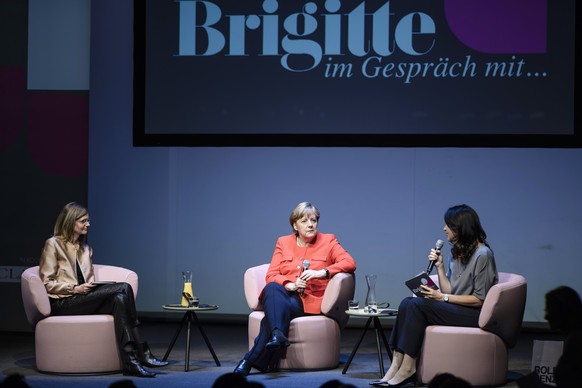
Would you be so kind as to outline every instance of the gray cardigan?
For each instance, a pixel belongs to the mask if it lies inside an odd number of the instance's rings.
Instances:
[[[450,281],[452,294],[459,295],[473,295],[483,301],[487,293],[491,287],[498,282],[498,274],[493,253],[486,245],[477,248],[465,266],[460,261],[449,258],[449,265],[447,273],[447,277]]]

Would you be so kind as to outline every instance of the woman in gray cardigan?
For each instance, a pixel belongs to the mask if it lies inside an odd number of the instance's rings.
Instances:
[[[382,379],[371,382],[369,385],[397,387],[416,381],[416,359],[420,352],[426,327],[430,325],[440,325],[477,327],[481,307],[488,291],[499,280],[494,256],[486,241],[486,234],[482,227],[477,213],[468,205],[459,205],[447,209],[444,218],[445,223],[444,230],[448,241],[452,244],[451,255],[446,267],[440,250],[432,249],[428,257],[437,267],[440,290],[435,290],[427,286],[421,286],[423,297],[407,297],[400,304],[396,321],[391,334],[390,343],[393,353],[393,361],[388,371]]]

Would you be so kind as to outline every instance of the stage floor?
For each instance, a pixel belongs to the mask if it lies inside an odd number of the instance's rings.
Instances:
[[[184,371],[186,340],[185,329],[180,335],[168,359],[171,363],[168,367],[156,369],[160,374],[153,379],[133,378],[129,379],[138,387],[171,386],[210,387],[217,377],[225,373],[231,372],[247,350],[247,325],[204,322],[204,328],[222,366],[216,365],[197,328],[192,327],[192,341],[189,372]],[[269,374],[260,374],[253,370],[248,380],[262,383],[266,387],[287,387],[292,386],[317,387],[330,380],[335,380],[358,387],[369,387],[369,381],[379,378],[379,367],[377,355],[375,337],[372,331],[368,331],[346,374],[342,374],[342,370],[362,331],[360,327],[348,327],[342,333],[340,365],[333,370],[302,372],[281,372]],[[40,373],[35,369],[34,348],[34,337],[32,333],[0,332],[0,362],[1,380],[12,374],[22,374],[30,387],[66,387],[81,384],[85,387],[106,387],[115,382],[128,379],[120,374],[114,374],[102,376],[59,376]],[[514,380],[530,372],[533,339],[555,339],[557,335],[541,331],[523,331],[516,347],[510,350],[509,370],[507,387],[517,386]],[[178,321],[172,322],[144,321],[141,326],[142,338],[147,340],[156,356],[162,358],[178,326]],[[389,367],[389,360],[384,353],[385,368]],[[386,336],[391,332],[386,329]]]

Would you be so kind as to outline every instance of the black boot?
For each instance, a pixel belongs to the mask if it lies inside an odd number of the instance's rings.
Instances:
[[[137,354],[139,358],[140,363],[145,366],[150,367],[156,367],[167,366],[170,362],[160,360],[155,357],[151,352],[150,348],[146,342],[142,342],[137,344]]]
[[[237,374],[241,374],[245,376],[249,374],[252,367],[251,363],[247,360],[243,358],[238,364],[234,370],[233,373]]]
[[[131,351],[122,351],[123,371],[123,375],[125,376],[148,377],[152,377],[156,376],[156,373],[146,370],[137,359],[137,355],[135,351],[131,350]]]

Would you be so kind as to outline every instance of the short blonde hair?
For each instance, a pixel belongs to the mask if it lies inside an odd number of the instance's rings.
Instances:
[[[297,233],[293,227],[296,221],[300,220],[306,215],[314,215],[318,222],[320,217],[320,212],[314,205],[309,202],[301,202],[294,208],[290,216],[290,224],[292,228],[294,233]]]

